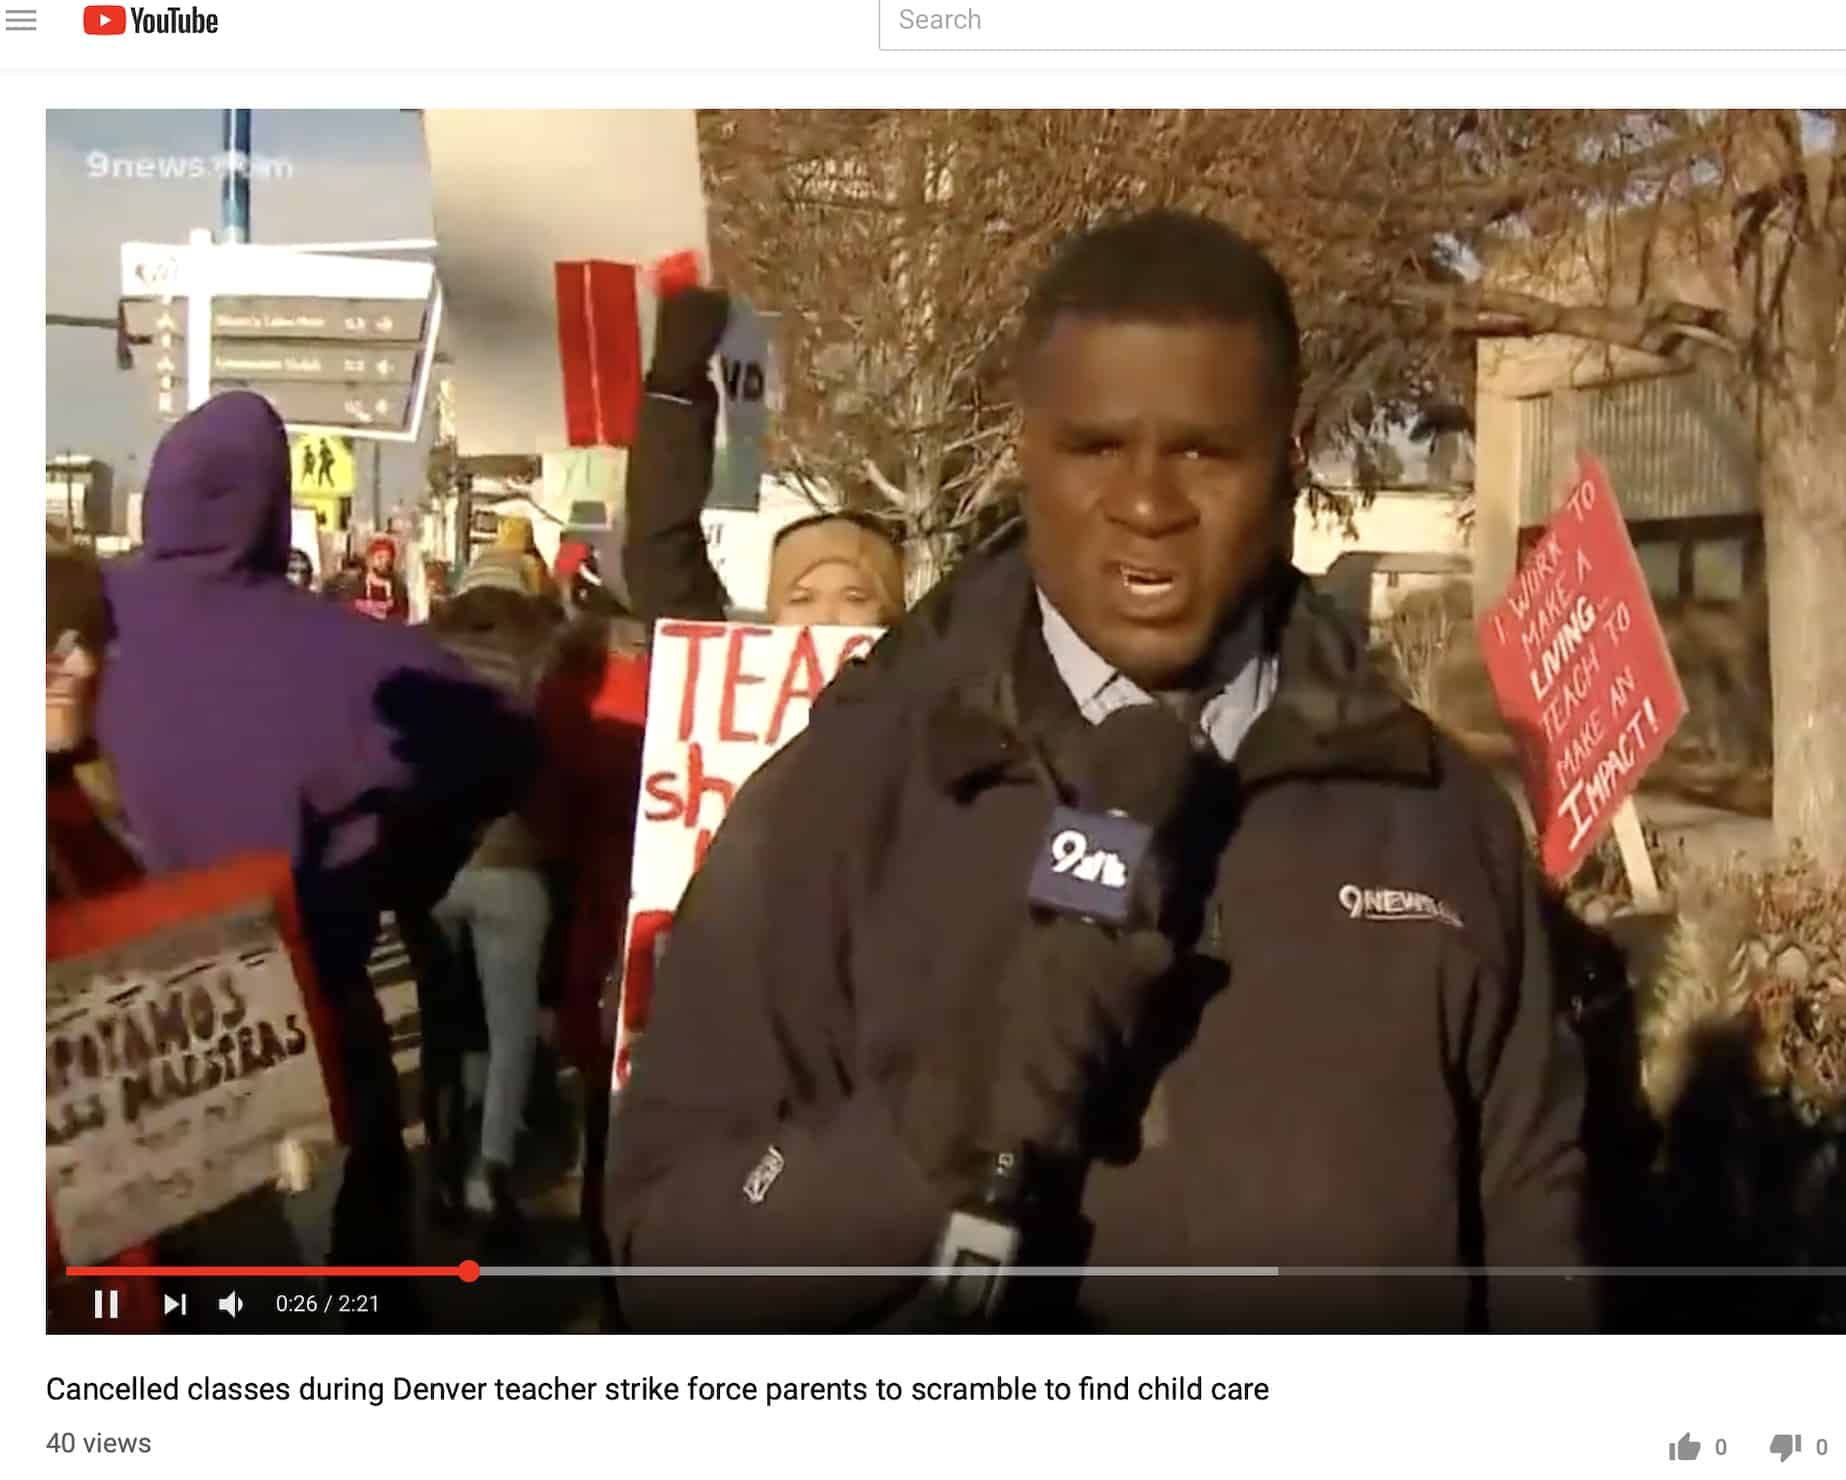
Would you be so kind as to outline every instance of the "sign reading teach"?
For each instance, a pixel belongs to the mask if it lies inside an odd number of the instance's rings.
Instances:
[[[845,663],[869,650],[881,634],[877,628],[801,627],[669,621],[658,623],[653,647],[625,961],[617,1062],[618,1079],[624,1076],[627,1043],[645,1026],[654,962],[673,914],[740,788],[758,768],[806,727],[814,700]]]
[[[637,906],[672,909],[704,855],[740,784],[806,725],[811,704],[844,663],[869,649],[880,635],[876,629],[787,627],[666,621],[658,625],[653,652],[634,876]]]

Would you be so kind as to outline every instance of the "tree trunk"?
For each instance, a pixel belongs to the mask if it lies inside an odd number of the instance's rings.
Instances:
[[[941,533],[914,535],[907,543],[905,555],[906,606],[914,606],[946,574],[953,557],[951,536]]]
[[[1798,842],[1829,870],[1846,870],[1846,415],[1838,404],[1804,405],[1765,398],[1762,473],[1774,736],[1774,821],[1778,842],[1785,847]]]

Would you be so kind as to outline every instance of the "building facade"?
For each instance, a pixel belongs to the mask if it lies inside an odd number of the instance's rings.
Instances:
[[[1556,382],[1545,385],[1528,358],[1509,375],[1504,347],[1484,347],[1476,414],[1482,452],[1477,469],[1476,606],[1498,599],[1523,551],[1545,526],[1567,492],[1578,452],[1596,455],[1606,468],[1655,600],[1661,605],[1740,602],[1761,581],[1762,540],[1754,427],[1721,390],[1699,371],[1655,372],[1584,384],[1569,377],[1570,355],[1560,357]]]

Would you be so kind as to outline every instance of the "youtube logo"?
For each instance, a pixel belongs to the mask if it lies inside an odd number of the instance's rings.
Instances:
[[[178,4],[155,9],[117,5],[86,5],[82,16],[85,34],[110,36],[128,34],[131,30],[138,35],[184,35],[217,34],[219,17],[214,13],[201,12],[195,4],[182,11]]]

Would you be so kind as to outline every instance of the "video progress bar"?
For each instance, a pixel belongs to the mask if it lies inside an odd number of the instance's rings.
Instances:
[[[473,1283],[483,1272],[477,1261],[467,1260],[455,1265],[435,1266],[390,1265],[378,1266],[317,1266],[241,1265],[185,1266],[149,1265],[66,1266],[65,1275],[74,1278],[250,1278],[363,1279],[374,1278],[451,1278]]]
[[[893,1266],[500,1266],[482,1265],[481,1277],[544,1278],[876,1278],[925,1278],[941,1275],[991,1277],[991,1269],[983,1267],[943,1268],[933,1265]],[[1122,1268],[1015,1266],[1008,1268],[1007,1277],[1073,1278],[1098,1276],[1181,1277],[1204,1275],[1220,1278],[1274,1278],[1283,1273],[1279,1267],[1163,1268]]]
[[[1495,1278],[1597,1279],[1610,1278],[1846,1278],[1846,1267],[1597,1267],[1507,1266],[1503,1267],[1239,1266],[1014,1266],[1007,1271],[1007,1278],[1243,1279],[1248,1278]],[[983,1267],[893,1266],[504,1266],[482,1265],[478,1271],[482,1278],[869,1278],[990,1277],[991,1271]]]
[[[761,1279],[988,1277],[991,1272],[979,1266],[943,1269],[933,1265],[851,1266],[728,1266],[484,1265],[466,1259],[455,1265],[405,1266],[295,1266],[261,1265],[177,1266],[149,1265],[69,1266],[65,1272],[69,1277],[103,1279],[170,1278],[291,1278],[310,1279],[453,1278],[469,1284],[482,1278]],[[1688,1279],[1846,1278],[1846,1266],[1739,1266],[1735,1267],[1639,1266],[1424,1266],[1013,1266],[1008,1278],[1093,1279],[1407,1278]]]

